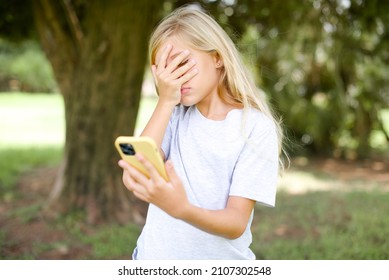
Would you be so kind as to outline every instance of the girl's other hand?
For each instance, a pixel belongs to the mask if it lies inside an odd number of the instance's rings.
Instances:
[[[138,160],[142,163],[150,175],[150,179],[129,164],[122,160],[119,161],[119,166],[123,168],[123,182],[127,189],[132,192],[137,198],[149,203],[152,203],[170,215],[176,218],[180,218],[189,204],[185,190],[180,179],[174,169],[173,164],[168,160],[165,165],[167,173],[169,177],[168,183],[158,172],[152,164],[139,153],[137,153],[136,156]]]
[[[168,44],[156,55],[156,65],[152,65],[152,71],[159,95],[160,100],[177,105],[181,99],[181,86],[197,74],[197,69],[194,67],[196,63],[194,59],[188,59],[190,53],[188,49],[171,55],[173,49],[172,45]]]

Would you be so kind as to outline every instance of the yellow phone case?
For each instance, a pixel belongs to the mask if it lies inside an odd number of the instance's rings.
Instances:
[[[144,157],[150,161],[157,170],[162,177],[167,181],[169,180],[165,169],[164,163],[159,150],[156,145],[154,140],[152,138],[143,136],[144,137],[120,136],[115,140],[115,146],[119,153],[121,158],[136,168],[150,179],[150,176],[144,166],[139,162],[135,156],[135,152],[140,152]]]

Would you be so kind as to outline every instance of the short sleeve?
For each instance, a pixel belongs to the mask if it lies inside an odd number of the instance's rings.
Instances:
[[[259,122],[252,130],[239,156],[233,172],[231,185],[229,195],[249,198],[267,206],[275,207],[276,190],[278,175],[278,140],[275,125],[267,118],[265,122]]]
[[[172,124],[171,126],[172,119],[170,119],[168,126],[166,129],[165,134],[162,141],[161,148],[165,156],[165,160],[167,160],[169,158],[170,150],[170,145],[172,137]]]

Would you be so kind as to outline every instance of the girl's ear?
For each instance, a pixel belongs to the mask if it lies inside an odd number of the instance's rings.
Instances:
[[[223,66],[223,62],[219,54],[217,52],[214,56],[214,59],[216,68],[222,68]]]

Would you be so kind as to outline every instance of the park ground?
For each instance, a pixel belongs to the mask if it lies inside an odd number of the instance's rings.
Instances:
[[[129,259],[131,247],[140,229],[135,226],[126,227],[118,226],[110,230],[110,225],[90,225],[82,223],[77,217],[66,217],[59,219],[52,219],[41,214],[43,205],[49,194],[57,171],[57,166],[36,168],[22,174],[16,184],[14,198],[2,203],[0,207],[0,221],[2,245],[0,257],[10,259],[123,259]],[[292,197],[305,195],[309,192],[326,192],[339,191],[343,192],[358,191],[381,192],[385,193],[389,191],[389,162],[381,159],[352,162],[330,159],[319,159],[308,161],[307,159],[297,158],[292,163],[290,170],[285,171],[284,177],[280,179],[280,191]],[[318,234],[316,227],[312,226],[305,230],[300,227],[279,224],[269,233],[273,233],[272,239],[302,239]],[[115,252],[104,248],[103,244],[115,240],[115,232],[123,236],[127,230],[129,237],[123,237],[123,243]],[[278,203],[277,207],[282,207],[282,203]]]

